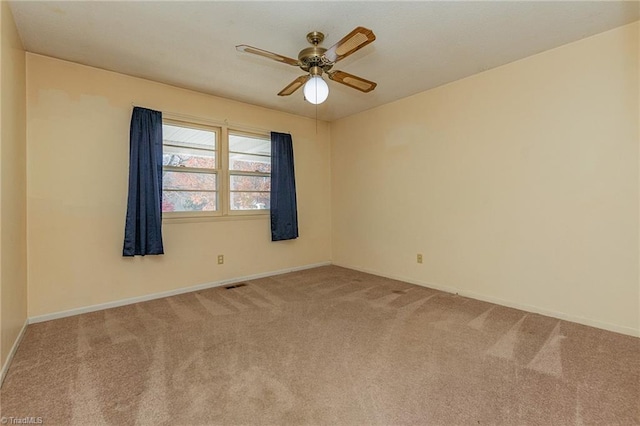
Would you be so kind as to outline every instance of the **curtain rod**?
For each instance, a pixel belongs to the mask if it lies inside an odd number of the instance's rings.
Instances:
[[[161,111],[162,113],[171,116],[167,118],[175,117],[177,119],[189,120],[219,126],[232,127],[239,130],[251,131],[261,133],[267,133],[274,132],[291,134],[291,131],[283,131],[268,129],[231,122],[226,119],[222,120],[218,120],[179,113],[168,111]],[[131,107],[138,107],[152,109],[147,107],[138,105],[131,103]]]

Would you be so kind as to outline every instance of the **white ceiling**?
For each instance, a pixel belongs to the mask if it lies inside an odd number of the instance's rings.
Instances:
[[[367,95],[331,81],[329,99],[317,109],[318,118],[331,121],[574,41],[638,20],[640,16],[640,2],[574,1],[435,2],[366,2],[362,1],[338,2],[300,1],[278,2],[90,1],[12,1],[10,5],[25,47],[28,51],[145,78],[270,108],[315,118],[316,108],[303,100],[302,89],[288,97],[277,97],[277,93],[303,72],[295,67],[236,51],[235,45],[246,44],[295,58],[300,50],[309,46],[304,36],[312,30],[323,31],[326,37],[323,47],[329,47],[358,25],[373,29],[378,39],[333,67],[378,82],[377,88]]]

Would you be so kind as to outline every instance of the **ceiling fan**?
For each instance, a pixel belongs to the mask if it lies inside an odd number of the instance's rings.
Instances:
[[[239,51],[254,54],[286,64],[299,67],[308,74],[297,78],[278,93],[278,96],[289,96],[304,85],[305,99],[311,103],[316,104],[324,102],[328,96],[328,87],[321,74],[325,72],[329,79],[366,93],[374,90],[377,84],[372,81],[338,70],[331,71],[332,67],[341,60],[374,41],[376,37],[372,31],[363,27],[357,27],[334,45],[328,49],[319,46],[325,38],[323,33],[316,31],[311,32],[306,36],[307,40],[312,46],[299,51],[298,60],[247,45],[239,45],[235,47]]]

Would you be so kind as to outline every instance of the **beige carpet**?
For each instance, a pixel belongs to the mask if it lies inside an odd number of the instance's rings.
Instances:
[[[282,424],[303,425],[499,424],[512,425],[640,425],[640,339],[621,335],[332,266],[246,282],[246,286],[231,289],[217,288],[29,326],[1,390],[1,416],[42,417],[45,424],[101,425]]]

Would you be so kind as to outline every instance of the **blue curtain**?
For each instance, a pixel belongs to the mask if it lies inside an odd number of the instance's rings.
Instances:
[[[276,241],[294,239],[298,237],[297,209],[293,151],[292,139],[290,134],[284,134],[275,132],[271,132],[271,152],[272,158],[270,205],[272,241]]]
[[[147,255],[163,254],[161,200],[162,202],[162,112],[135,107],[132,114],[130,130],[129,189],[124,241],[123,256]]]

